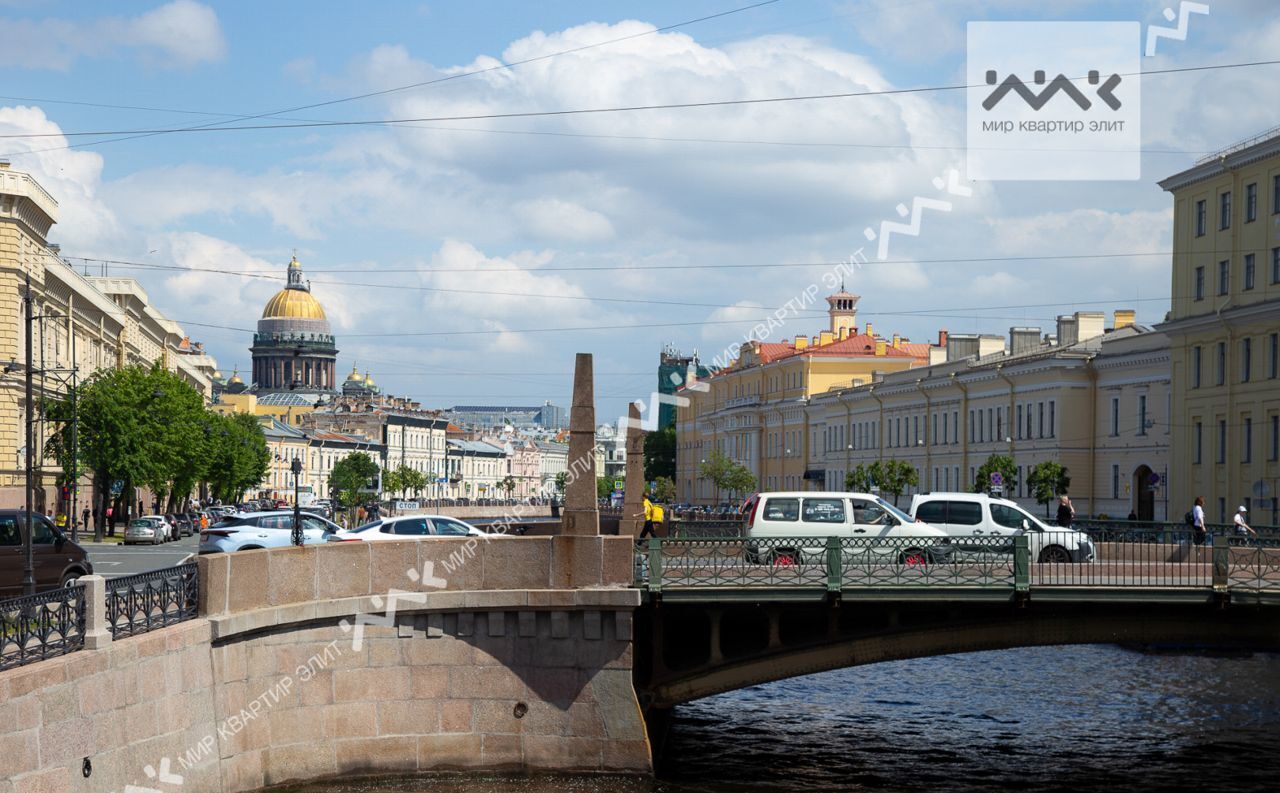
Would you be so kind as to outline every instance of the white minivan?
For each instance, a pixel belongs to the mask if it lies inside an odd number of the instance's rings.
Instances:
[[[947,533],[938,528],[919,522],[878,496],[864,493],[795,491],[761,493],[751,497],[744,505],[747,538],[758,542],[748,542],[748,557],[751,561],[780,565],[820,562],[825,558],[825,537],[865,539],[865,543],[842,543],[845,554],[883,554],[888,559],[906,564],[946,561],[951,551]]]
[[[1027,534],[1031,560],[1044,563],[1092,562],[1096,557],[1095,546],[1087,534],[1073,529],[1046,525],[1013,501],[992,496],[984,493],[935,492],[912,496],[911,514],[915,519],[939,527],[954,537],[989,537],[1002,538]]]

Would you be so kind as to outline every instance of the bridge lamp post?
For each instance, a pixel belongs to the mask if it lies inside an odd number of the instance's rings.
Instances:
[[[300,512],[299,487],[303,466],[301,459],[295,455],[290,467],[294,478],[294,510],[292,534],[292,544],[299,546],[303,545],[303,535],[301,523]]]

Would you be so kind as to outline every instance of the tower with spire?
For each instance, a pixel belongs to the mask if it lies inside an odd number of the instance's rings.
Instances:
[[[829,307],[828,312],[831,332],[838,340],[847,336],[856,335],[857,322],[856,317],[857,311],[856,307],[860,296],[846,292],[842,281],[839,291],[826,297]]]

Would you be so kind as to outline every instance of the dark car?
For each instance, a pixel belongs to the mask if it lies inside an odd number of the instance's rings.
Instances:
[[[196,531],[189,516],[184,513],[178,513],[175,517],[174,524],[177,529],[179,537],[188,536],[192,535]]]
[[[54,589],[68,584],[75,579],[94,572],[85,550],[62,534],[47,517],[37,514],[33,516],[33,540],[32,549],[37,592]],[[22,538],[25,532],[25,514],[22,510],[6,509],[0,511],[0,599],[21,596],[25,562],[24,548]]]

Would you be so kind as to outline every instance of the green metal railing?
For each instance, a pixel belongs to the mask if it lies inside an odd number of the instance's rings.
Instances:
[[[784,537],[750,538],[738,536],[653,538],[636,550],[636,585],[650,594],[772,590],[780,595],[935,590],[954,594],[1056,592],[1075,590],[1138,590],[1267,593],[1280,597],[1280,538],[1221,536],[1199,545],[1193,532],[1160,529],[1096,532],[1092,546],[1081,547],[1070,560],[1049,551],[1063,539],[1051,532],[1010,536],[924,537]]]

